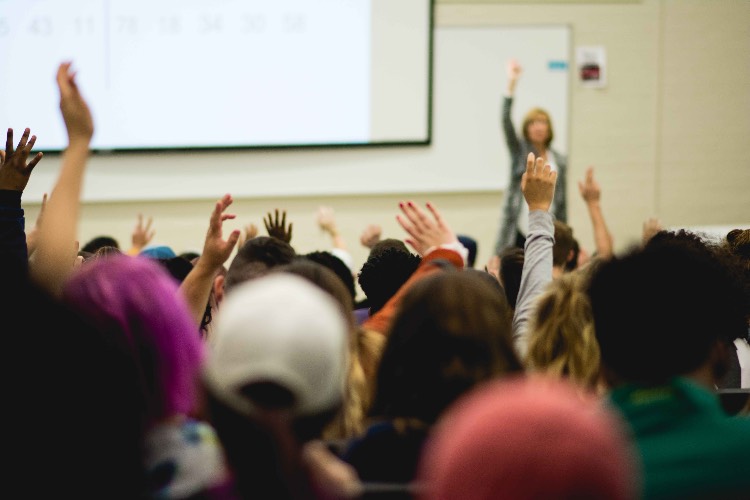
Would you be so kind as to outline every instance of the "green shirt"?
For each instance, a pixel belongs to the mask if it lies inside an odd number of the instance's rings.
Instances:
[[[675,378],[668,385],[653,387],[627,385],[616,388],[610,395],[610,402],[618,409],[630,426],[642,461],[643,498],[651,499],[676,498],[750,498],[750,418],[743,416],[730,417],[724,412],[716,395],[710,391],[684,378]]]

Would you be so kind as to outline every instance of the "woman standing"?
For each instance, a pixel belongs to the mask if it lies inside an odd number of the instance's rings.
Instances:
[[[503,103],[501,120],[507,146],[511,156],[510,182],[504,198],[500,226],[495,249],[498,254],[508,247],[517,246],[523,248],[528,227],[528,208],[521,191],[521,180],[526,168],[526,159],[530,151],[537,157],[543,157],[546,163],[558,172],[556,189],[550,210],[557,220],[567,222],[566,185],[567,158],[550,147],[554,136],[549,114],[541,108],[533,108],[525,115],[522,126],[522,137],[517,136],[511,118],[511,111],[516,84],[522,71],[521,65],[513,58],[507,62],[508,84]]]

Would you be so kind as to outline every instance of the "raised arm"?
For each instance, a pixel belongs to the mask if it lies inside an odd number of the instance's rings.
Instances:
[[[326,206],[320,206],[316,216],[319,228],[330,236],[332,243],[331,253],[347,265],[351,270],[353,266],[352,258],[347,248],[346,242],[341,235],[336,222],[335,214],[333,208]]]
[[[511,113],[514,93],[516,85],[522,71],[520,64],[515,59],[511,59],[507,62],[506,69],[508,80],[502,106],[501,121],[506,143],[512,157],[514,157],[520,154],[521,146],[512,121]]]
[[[587,207],[591,219],[597,255],[602,258],[607,259],[613,255],[613,239],[607,227],[600,204],[601,193],[601,189],[598,183],[594,178],[594,174],[593,167],[588,167],[584,181],[578,181],[579,191]]]
[[[31,272],[33,279],[52,294],[59,295],[64,281],[72,270],[75,259],[74,249],[77,234],[81,192],[90,143],[94,130],[93,121],[88,105],[81,95],[75,80],[75,72],[71,72],[71,62],[65,62],[60,65],[57,72],[57,83],[60,94],[60,108],[68,136],[68,145],[64,153],[61,169],[48,201],[45,216],[39,231],[39,242]]]
[[[230,219],[234,219],[236,215],[224,213],[233,201],[231,195],[226,194],[216,203],[211,214],[202,252],[196,263],[181,284],[180,289],[187,301],[194,318],[198,324],[200,324],[206,309],[215,278],[221,267],[229,258],[238,241],[240,234],[239,230],[233,230],[225,241],[223,237],[223,222]]]
[[[38,153],[27,163],[37,136],[29,138],[30,130],[26,128],[16,148],[14,148],[13,128],[7,130],[7,136],[5,150],[0,150],[0,256],[2,269],[9,271],[0,273],[9,280],[10,271],[17,271],[25,276],[28,269],[28,254],[26,238],[24,231],[25,222],[23,209],[21,205],[22,194],[29,180],[32,171],[42,157],[42,153]]]
[[[551,169],[550,165],[544,165],[544,158],[536,158],[532,152],[528,154],[526,171],[522,176],[521,188],[529,207],[529,231],[526,238],[523,271],[512,325],[514,344],[520,358],[525,359],[528,343],[527,333],[529,320],[537,297],[552,279],[554,232],[553,216],[548,212],[554,196],[557,173]]]

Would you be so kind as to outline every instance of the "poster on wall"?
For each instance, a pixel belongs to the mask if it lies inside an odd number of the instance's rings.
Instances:
[[[576,48],[576,59],[578,78],[582,86],[588,88],[605,88],[607,83],[606,72],[606,52],[604,46],[585,46]]]

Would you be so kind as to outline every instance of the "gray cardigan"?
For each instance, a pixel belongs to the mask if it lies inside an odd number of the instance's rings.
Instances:
[[[526,159],[529,152],[538,153],[531,144],[522,137],[517,136],[511,119],[512,97],[504,97],[501,120],[507,146],[511,156],[510,182],[504,196],[501,214],[501,221],[494,251],[498,254],[507,247],[515,245],[518,230],[517,225],[519,215],[522,205],[525,201],[521,189],[521,179],[526,169]],[[550,148],[549,150],[554,157],[558,172],[553,202],[555,218],[563,222],[567,222],[566,184],[567,160],[565,156]]]

